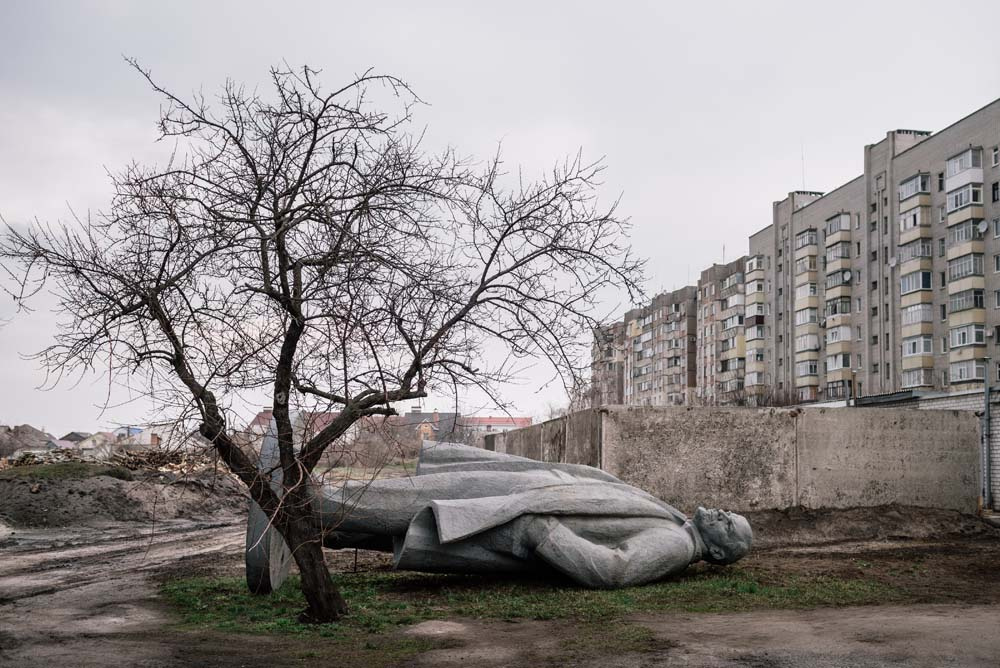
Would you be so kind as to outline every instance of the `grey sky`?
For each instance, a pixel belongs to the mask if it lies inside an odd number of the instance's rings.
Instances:
[[[211,92],[227,77],[253,84],[264,80],[268,66],[284,61],[321,68],[330,86],[370,66],[406,79],[429,104],[416,116],[434,144],[452,144],[465,153],[486,156],[502,141],[507,160],[535,171],[582,147],[586,156],[607,158],[606,195],[624,194],[621,211],[634,220],[633,246],[649,260],[650,292],[694,282],[705,265],[744,253],[748,235],[769,223],[771,202],[793,189],[829,190],[862,172],[862,147],[898,127],[936,131],[1000,95],[1000,2],[829,2],[595,3],[573,2],[438,3],[226,2],[50,2],[6,0],[0,3],[0,214],[10,223],[67,218],[69,204],[79,213],[102,206],[108,192],[104,171],[131,160],[153,158],[158,101],[122,62],[122,54],[135,56],[170,88]],[[33,390],[42,379],[34,365],[17,357],[45,344],[52,318],[41,314],[0,327],[0,423],[32,423],[58,433],[139,419],[137,405],[98,414],[107,389],[101,380],[46,393]],[[563,399],[536,378],[507,392],[527,415]],[[13,308],[7,299],[0,304],[0,317],[9,316]]]

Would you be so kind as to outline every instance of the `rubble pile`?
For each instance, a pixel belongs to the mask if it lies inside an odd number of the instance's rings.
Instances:
[[[150,450],[124,451],[116,454],[111,458],[110,463],[124,467],[134,471],[147,470],[175,473],[183,473],[207,469],[214,469],[218,467],[218,459],[210,453],[203,451],[172,451],[152,449]]]
[[[187,452],[161,450],[153,449],[147,450],[125,451],[117,453],[107,460],[98,460],[70,449],[57,449],[42,453],[26,453],[14,459],[7,460],[6,467],[17,467],[72,462],[95,464],[109,464],[123,467],[133,471],[148,471],[177,474],[189,473],[218,468],[218,459],[211,454],[203,451]]]

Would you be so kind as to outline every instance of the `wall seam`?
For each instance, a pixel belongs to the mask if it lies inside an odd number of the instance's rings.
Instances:
[[[799,468],[800,464],[799,447],[799,413],[793,414],[793,442],[794,464],[793,504],[797,508],[800,504],[800,475]]]

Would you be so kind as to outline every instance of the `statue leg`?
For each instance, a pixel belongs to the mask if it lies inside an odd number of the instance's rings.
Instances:
[[[249,509],[246,538],[245,562],[246,568],[246,579],[249,590],[256,594],[268,594],[279,588],[288,576],[292,559],[291,553],[285,541],[278,531],[272,526],[269,518],[255,501],[251,500]],[[263,475],[272,468],[270,484],[273,490],[280,495],[282,491],[280,468],[275,468],[279,460],[277,440],[275,436],[276,429],[273,419],[269,429],[263,440],[258,465]]]

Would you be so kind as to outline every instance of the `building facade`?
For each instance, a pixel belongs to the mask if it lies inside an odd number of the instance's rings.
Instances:
[[[742,257],[727,264],[715,264],[702,272],[697,286],[696,378],[695,403],[702,405],[733,404],[743,403],[745,363],[744,317],[745,311],[744,276],[746,257]]]
[[[624,331],[622,378],[622,403],[632,405],[682,405],[691,403],[696,383],[696,366],[697,290],[693,285],[677,290],[656,295],[648,305],[628,311],[623,321]]]
[[[794,191],[773,205],[771,224],[750,236],[746,259],[705,269],[695,289],[695,384],[686,401],[726,404],[743,395],[749,404],[768,405],[842,399],[918,388],[961,392],[980,387],[987,372],[995,380],[1000,372],[1000,242],[1000,103],[999,99],[937,133],[894,129],[879,142],[863,147],[863,174],[829,192]],[[638,317],[625,316],[622,403],[664,403],[662,393],[630,388],[629,364],[647,364],[657,356],[634,358],[628,353],[636,322],[641,322],[650,306]],[[729,331],[741,319],[743,342]],[[735,285],[742,285],[742,304],[730,294]],[[743,318],[732,317],[738,306]]]

